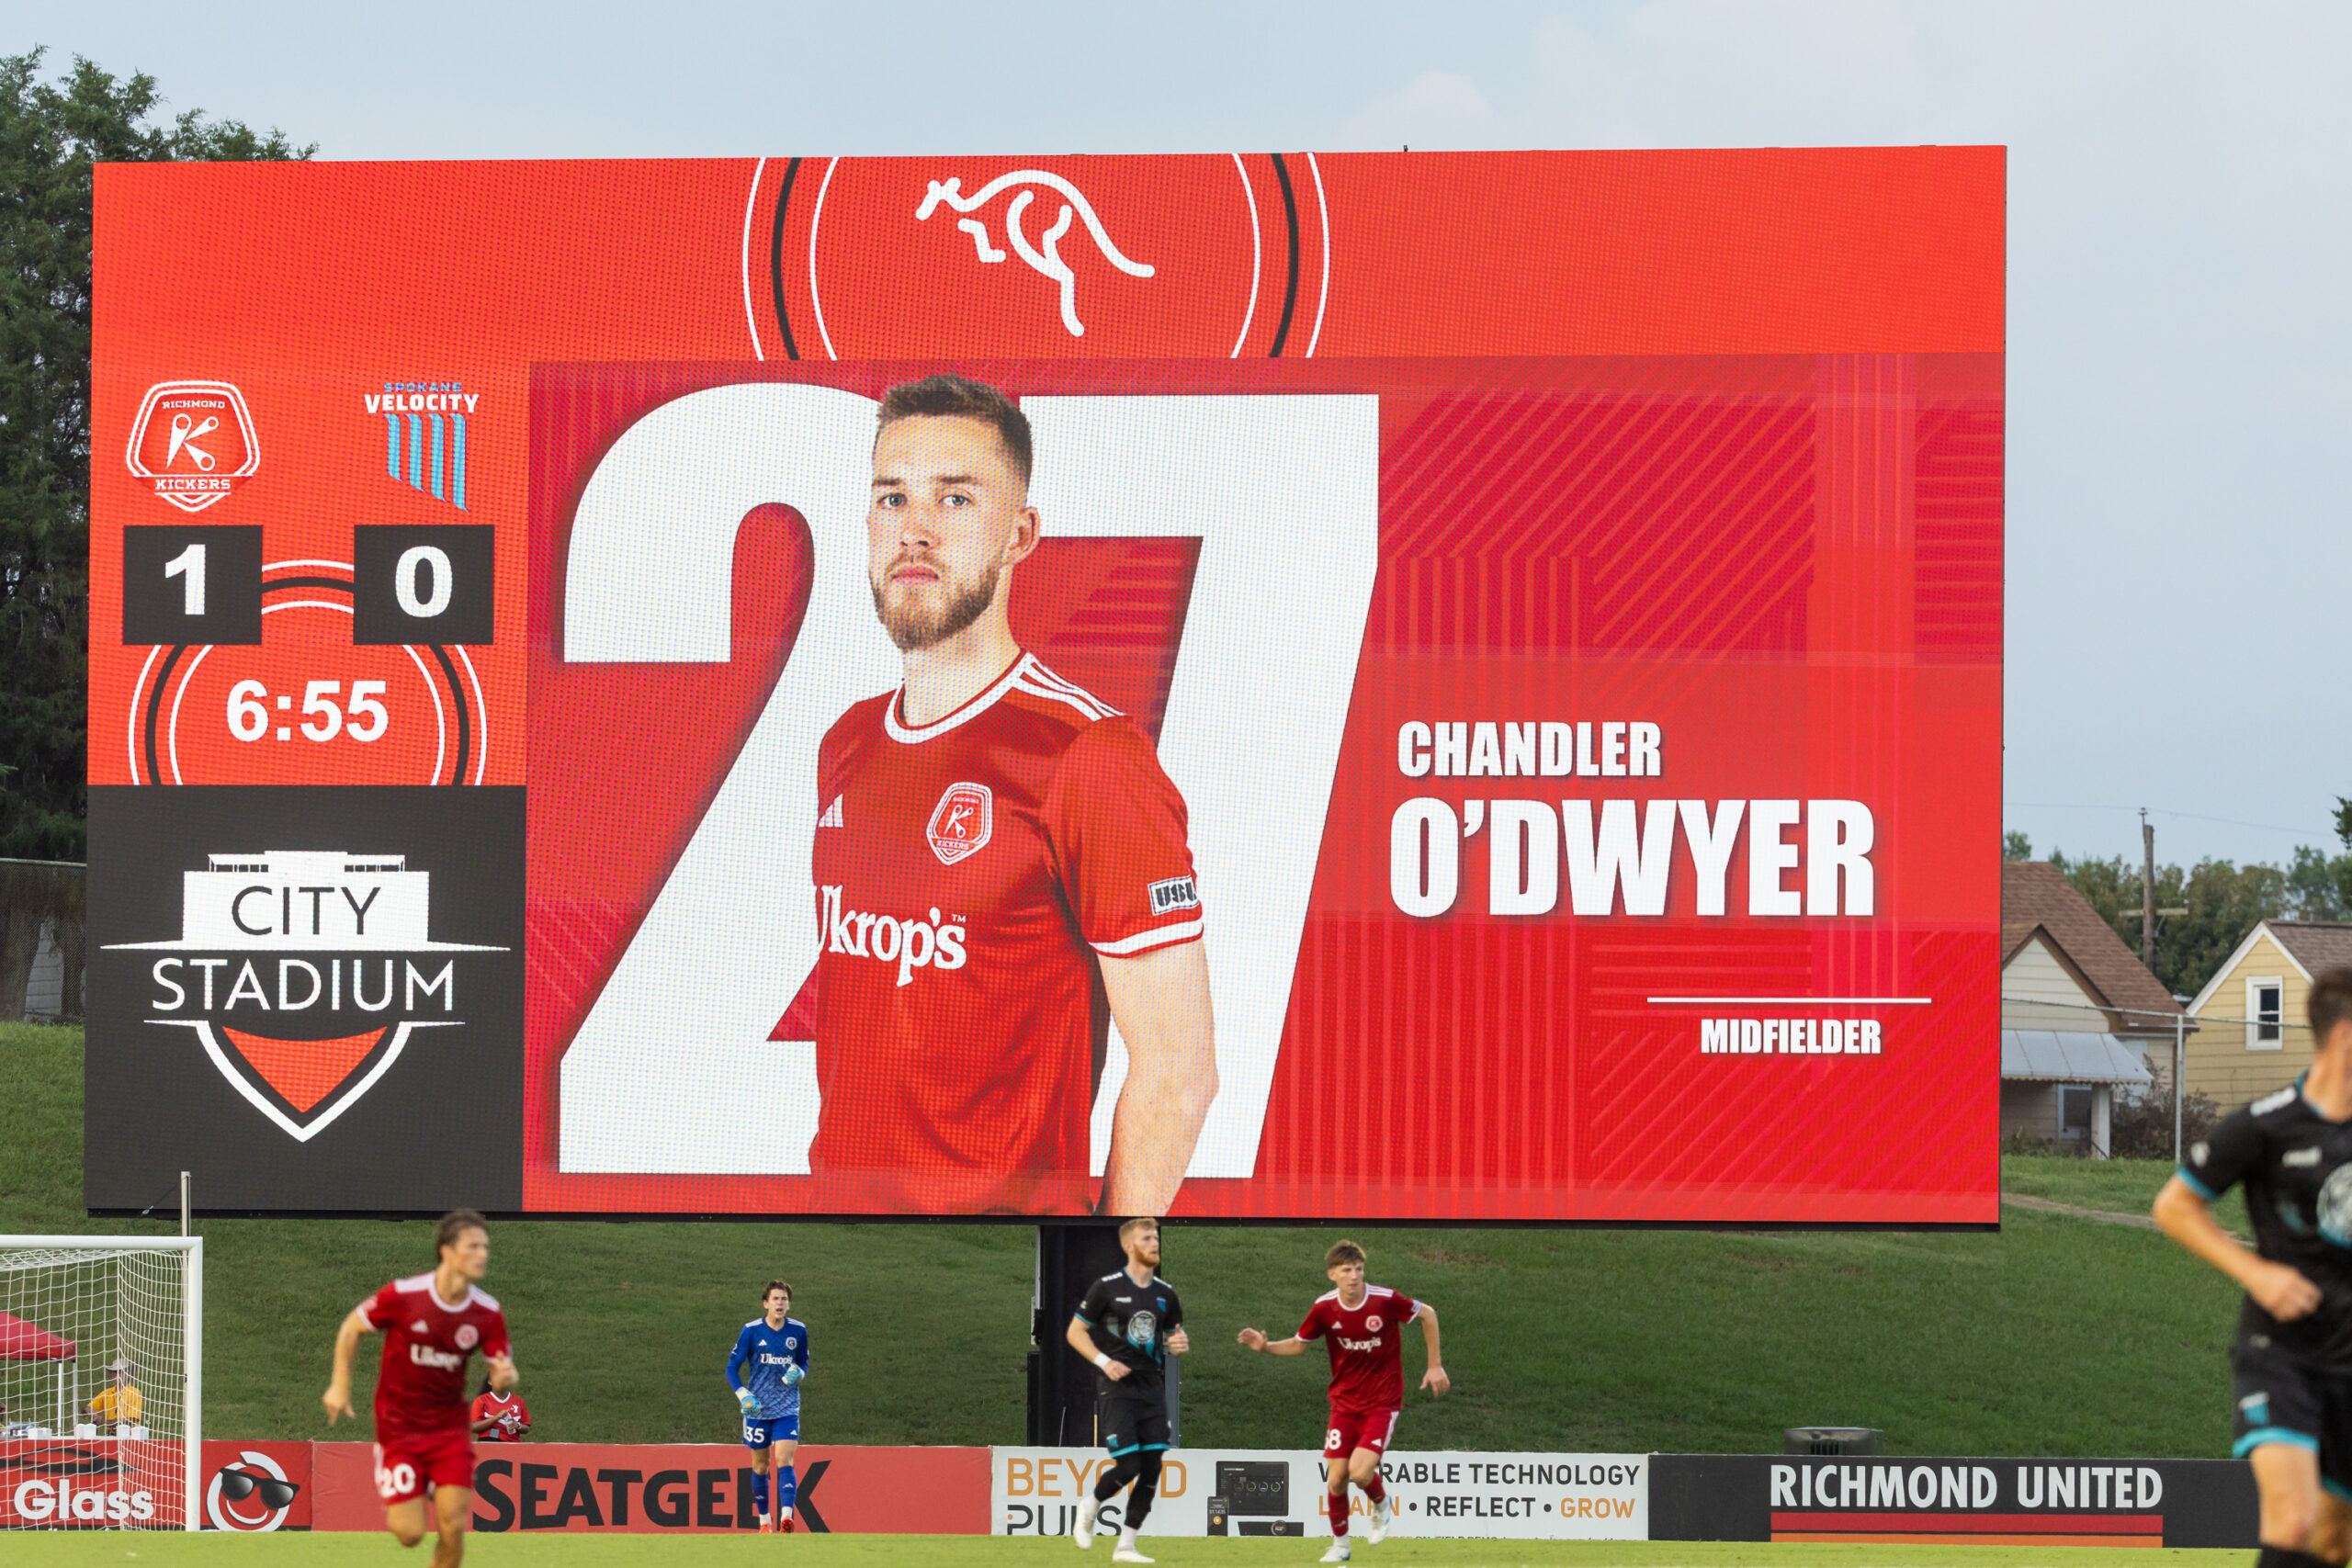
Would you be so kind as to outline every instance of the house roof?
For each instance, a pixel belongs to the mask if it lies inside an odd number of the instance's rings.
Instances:
[[[2154,1077],[2135,1055],[2109,1033],[2030,1030],[2003,1030],[2002,1034],[2002,1077],[2010,1080],[2151,1085]]]
[[[2125,1032],[2170,1032],[2171,1019],[2184,1011],[2153,974],[2052,863],[2004,862],[2002,884],[2002,962],[2005,965],[2038,928],[2095,993],[2099,1003],[2117,1010],[2117,1029]],[[2352,925],[2341,928],[2352,938]]]
[[[2287,952],[2308,975],[2315,978],[2322,970],[2352,965],[2352,923],[2275,919],[2266,922],[2278,945]]]
[[[2188,1006],[2193,1013],[2202,1011],[2225,979],[2245,961],[2256,944],[2266,936],[2300,972],[2305,981],[2313,980],[2322,970],[2352,965],[2352,923],[2267,919],[2254,925]]]

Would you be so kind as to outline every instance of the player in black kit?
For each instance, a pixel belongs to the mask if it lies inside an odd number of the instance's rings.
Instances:
[[[2249,1457],[2260,1495],[2259,1568],[2319,1568],[2352,1558],[2352,969],[2336,968],[2316,976],[2307,1004],[2315,1053],[2312,1066],[2293,1083],[2236,1111],[2187,1152],[2186,1164],[2155,1200],[2153,1217],[2167,1235],[2244,1286],[2246,1295],[2231,1354],[2236,1401],[2233,1454]],[[2249,1251],[2212,1218],[2210,1201],[2242,1181],[2256,1247]]]
[[[1170,1437],[1165,1380],[1166,1355],[1182,1355],[1190,1348],[1177,1292],[1155,1273],[1161,1256],[1158,1220],[1140,1216],[1123,1223],[1119,1233],[1127,1265],[1092,1284],[1067,1329],[1068,1343],[1098,1368],[1098,1424],[1100,1438],[1115,1464],[1104,1471],[1089,1498],[1080,1503],[1072,1536],[1080,1549],[1091,1547],[1099,1507],[1133,1482],[1113,1563],[1150,1563],[1136,1548],[1136,1533],[1150,1510]]]

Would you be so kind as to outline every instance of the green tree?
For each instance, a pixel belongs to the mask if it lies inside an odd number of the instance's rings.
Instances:
[[[275,130],[262,135],[235,121],[211,121],[195,110],[153,124],[162,101],[153,78],[140,73],[119,80],[83,58],[52,82],[41,76],[42,49],[0,59],[0,856],[81,860],[85,840],[93,164],[101,162],[288,160],[311,156]]]
[[[2156,867],[2154,902],[2159,908],[2186,908],[2187,914],[2160,917],[2154,969],[2158,978],[2173,995],[2191,995],[2199,990],[2254,925],[2266,918],[2335,919],[2344,908],[2345,879],[2352,877],[2352,855],[2333,858],[2301,848],[2291,868],[2207,860],[2186,871],[2175,864]],[[2125,859],[2072,859],[2055,851],[2051,861],[2135,953],[2139,951],[2143,898],[2141,864]]]
[[[2023,862],[2032,859],[2032,848],[2030,837],[2022,831],[2006,831],[2003,840],[2003,858],[2005,862]]]

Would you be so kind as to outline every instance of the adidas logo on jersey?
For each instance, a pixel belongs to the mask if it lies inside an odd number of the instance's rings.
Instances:
[[[843,822],[842,797],[837,795],[820,816],[816,825],[819,829],[829,828],[842,828]]]
[[[843,908],[842,887],[830,884],[822,888],[824,939],[828,952],[898,964],[897,987],[908,986],[915,970],[928,967],[953,971],[967,964],[966,929],[960,922],[942,922],[940,908],[930,908],[927,919],[903,919]]]

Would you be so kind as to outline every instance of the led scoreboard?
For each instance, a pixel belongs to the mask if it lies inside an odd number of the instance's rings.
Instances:
[[[187,1168],[208,1207],[356,1212],[1084,1216],[1124,1195],[1182,1217],[1971,1224],[1996,1219],[2005,169],[1998,148],[1599,153],[112,166],[98,171],[93,426],[87,1203],[119,1212],[166,1201]],[[885,575],[920,525],[891,514],[893,409],[943,374],[978,413],[935,415],[986,472],[937,482],[1035,509],[1035,549],[970,590],[1007,607],[1013,646],[939,716],[909,710]]]

